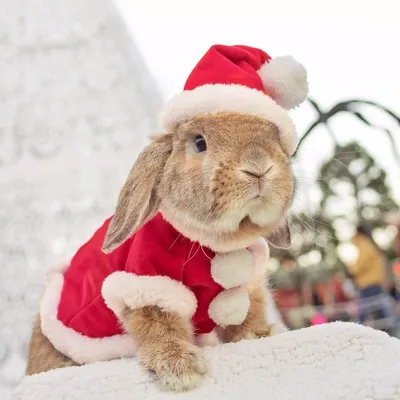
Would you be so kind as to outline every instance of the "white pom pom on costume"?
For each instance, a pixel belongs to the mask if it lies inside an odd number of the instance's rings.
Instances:
[[[245,249],[224,253],[218,253],[211,261],[211,274],[215,282],[221,285],[223,288],[228,289],[249,283],[253,275],[254,271],[253,259],[251,253]]]
[[[246,289],[240,288],[233,288],[222,291],[214,298],[209,305],[208,314],[215,323],[221,327],[224,327],[230,325],[240,325],[246,318],[250,305],[249,295]]]
[[[307,96],[308,92],[307,72],[303,65],[298,62],[291,56],[282,56],[274,58],[260,68],[258,72],[262,80],[265,91],[281,106],[286,109],[291,109],[301,104]]]

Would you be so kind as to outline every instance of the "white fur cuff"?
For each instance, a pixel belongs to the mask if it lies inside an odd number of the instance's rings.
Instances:
[[[118,271],[113,273],[106,278],[102,287],[102,295],[106,304],[117,316],[121,316],[126,307],[134,309],[152,305],[157,306],[167,312],[176,312],[185,318],[190,319],[195,313],[197,306],[197,301],[193,292],[181,283],[165,276],[140,276],[130,273],[122,271]]]

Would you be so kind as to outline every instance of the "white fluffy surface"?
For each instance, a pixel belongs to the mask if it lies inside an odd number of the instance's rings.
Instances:
[[[205,349],[206,357],[210,367],[210,373],[201,387],[195,391],[178,395],[160,391],[152,376],[141,367],[136,359],[127,360],[119,360],[57,370],[25,378],[15,393],[15,400],[66,399],[75,399],[162,400],[175,398],[197,400],[237,399],[320,400],[400,400],[400,341],[380,332],[354,324],[339,322],[286,333],[269,338],[222,345]]]

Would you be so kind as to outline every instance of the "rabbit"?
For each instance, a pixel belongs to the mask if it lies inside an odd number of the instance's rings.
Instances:
[[[261,118],[237,113],[219,113],[214,115],[200,115],[177,127],[174,132],[153,137],[150,145],[141,153],[133,167],[121,192],[115,214],[108,227],[104,245],[105,249],[113,249],[119,246],[159,213],[185,237],[206,247],[226,254],[248,248],[265,236],[272,245],[284,248],[289,246],[290,232],[284,217],[294,195],[295,181],[289,158],[282,149],[278,131],[275,125]],[[154,372],[166,390],[180,391],[192,389],[201,382],[208,370],[200,349],[194,342],[195,330],[189,320],[182,317],[176,312],[165,312],[161,307],[148,305],[134,310],[125,306],[118,319],[137,346],[137,353],[145,367]],[[265,269],[254,276],[247,286],[249,292],[250,306],[246,317],[241,324],[224,326],[220,335],[223,341],[237,342],[243,339],[258,338],[272,335],[274,327],[265,322],[266,292]],[[31,339],[27,375],[78,364],[55,348],[41,330],[39,316]],[[204,150],[198,153],[199,142]],[[101,244],[95,251],[101,252]]]
[[[279,321],[274,324],[268,322],[274,305],[266,276],[266,267],[269,256],[268,244],[285,249],[290,245],[290,232],[286,217],[295,193],[295,179],[291,166],[291,158],[297,143],[294,124],[286,111],[298,105],[305,99],[308,89],[304,67],[289,56],[272,58],[262,50],[242,45],[229,46],[214,45],[198,63],[187,80],[183,91],[167,103],[162,116],[162,133],[154,136],[136,160],[120,193],[115,212],[78,251],[67,267],[55,273],[43,297],[31,340],[27,371],[28,375],[57,368],[125,357],[137,356],[145,368],[153,372],[164,390],[180,392],[197,388],[207,375],[208,368],[201,346],[266,337],[283,332],[286,328]]]

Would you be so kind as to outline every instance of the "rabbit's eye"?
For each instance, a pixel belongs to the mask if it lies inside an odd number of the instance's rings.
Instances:
[[[206,141],[205,140],[203,136],[199,135],[197,135],[194,140],[195,145],[196,149],[198,152],[202,152],[206,151],[207,147]]]

